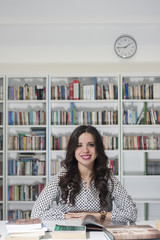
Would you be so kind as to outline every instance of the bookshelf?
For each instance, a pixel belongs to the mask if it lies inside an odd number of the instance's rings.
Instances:
[[[40,192],[43,187],[60,168],[60,161],[65,158],[67,141],[72,131],[80,124],[91,124],[99,130],[102,136],[111,167],[117,177],[137,204],[138,210],[138,220],[146,219],[155,220],[158,216],[160,209],[160,192],[158,191],[160,178],[159,170],[160,160],[159,155],[160,147],[157,143],[160,135],[159,121],[160,117],[160,98],[159,93],[160,75],[136,75],[132,74],[128,75],[101,74],[93,75],[89,74],[81,75],[64,74],[66,75],[35,76],[29,75],[18,76],[20,75],[0,76],[0,98],[2,88],[3,97],[0,101],[0,112],[3,112],[3,124],[0,125],[0,138],[3,133],[3,147],[0,151],[0,164],[1,169],[0,180],[0,186],[3,190],[3,197],[0,201],[0,219],[4,219],[22,217],[28,218],[35,200],[38,194],[35,194],[37,187]],[[25,195],[24,199],[21,193],[20,198],[12,199],[10,192],[19,191]],[[44,132],[46,137],[45,148],[37,143],[43,142]],[[138,95],[140,92],[143,96],[140,100]],[[26,193],[31,194],[32,198],[28,198]],[[36,138],[34,135],[42,135]],[[41,99],[43,95],[43,90],[45,97]],[[125,86],[128,91],[126,93]],[[135,93],[137,97],[133,97]]]
[[[118,124],[119,120],[119,85],[118,76],[90,76],[92,75],[84,76],[73,76],[69,75],[67,76],[50,76],[49,81],[49,121],[49,158],[50,159],[49,166],[49,175],[50,177],[58,171],[60,165],[60,161],[65,158],[67,141],[72,131],[80,124],[90,124],[96,127],[100,132],[103,137],[104,144],[110,161],[111,166],[114,170],[116,176],[120,179],[120,152],[119,143],[120,129]]]
[[[5,173],[4,175],[5,169],[5,143],[4,145],[5,137],[4,125],[5,123],[5,103],[4,99],[5,87],[5,78],[4,76],[0,76],[0,220],[3,220],[4,215],[5,199]]]
[[[29,218],[33,204],[46,183],[48,178],[48,156],[47,152],[48,144],[47,138],[48,134],[48,128],[47,124],[48,120],[48,105],[47,101],[48,97],[48,78],[45,76],[7,76],[6,79],[6,219],[21,218]]]
[[[160,92],[156,92],[160,84],[160,76],[154,75],[140,75],[121,76],[122,97],[121,98],[121,118],[122,120],[121,133],[122,152],[121,157],[122,171],[121,180],[124,186],[131,195],[137,204],[138,210],[138,219],[154,219],[158,217],[157,213],[160,209],[160,194],[159,190],[160,174],[159,168],[160,164],[160,159],[159,155],[160,151],[160,142],[159,138],[160,134],[159,122],[160,100]]]

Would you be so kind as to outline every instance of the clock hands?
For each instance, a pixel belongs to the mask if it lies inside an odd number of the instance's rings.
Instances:
[[[120,46],[116,48],[126,48],[130,45],[132,44],[130,43],[125,46],[120,47]]]

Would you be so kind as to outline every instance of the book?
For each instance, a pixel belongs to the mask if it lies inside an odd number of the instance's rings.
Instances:
[[[16,229],[18,228],[16,227],[12,229],[8,229],[10,230],[7,229],[7,230],[8,233],[14,235],[18,235],[16,234],[21,235],[19,234],[23,235],[24,234],[35,233],[35,235],[42,234],[46,233],[44,232],[47,231],[47,227],[42,223],[42,226],[40,227],[30,227],[26,228],[24,227]]]
[[[52,232],[52,239],[86,239],[86,227],[84,226],[76,226],[64,225],[60,225],[56,224],[54,227],[54,230]]]
[[[5,237],[5,240],[9,240],[10,239],[14,240],[18,239],[29,240],[37,240],[44,236],[46,231],[47,231],[47,227],[42,223],[40,219],[15,219],[17,220],[12,220],[6,223],[7,233]]]
[[[87,215],[84,219],[82,223],[82,225],[86,227],[86,231],[102,231],[103,229],[103,225],[99,222],[101,221],[98,221],[95,217],[91,215]]]
[[[149,225],[126,225],[120,226],[122,225],[117,226],[113,226],[115,225],[107,227],[107,229],[104,228],[104,236],[109,240],[135,240],[139,239],[143,240],[152,239],[160,239],[160,231],[156,229]],[[109,238],[108,232],[112,234],[114,236],[111,238]]]
[[[155,227],[156,229],[160,230],[160,220],[156,220]]]
[[[41,238],[41,236],[28,236],[30,237],[26,236],[21,237],[23,236],[14,236],[6,235],[5,238],[5,240],[23,240],[21,239],[26,240],[40,240]]]
[[[37,229],[41,229],[42,227],[42,223],[40,219],[18,219],[14,220],[11,220],[6,223],[6,228],[8,232],[16,231],[15,230],[15,228],[17,232],[23,230],[23,232],[27,230]]]
[[[87,215],[82,223],[83,226],[86,226],[86,231],[103,231],[104,233],[105,238],[108,240],[134,240],[139,239],[143,240],[152,239],[160,239],[160,231],[157,229],[149,225],[139,225],[131,224],[133,225],[128,225],[128,223],[112,223],[108,221],[98,221],[94,216],[88,215]]]

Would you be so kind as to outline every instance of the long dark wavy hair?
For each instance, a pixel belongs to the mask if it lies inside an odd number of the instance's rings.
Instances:
[[[60,177],[59,185],[61,190],[63,203],[67,202],[68,195],[69,197],[69,204],[74,205],[76,196],[78,195],[81,189],[81,178],[80,173],[78,167],[78,162],[75,157],[75,151],[78,145],[78,140],[80,135],[87,132],[93,135],[97,156],[94,163],[93,175],[92,180],[93,178],[94,182],[96,188],[99,192],[100,203],[102,208],[106,207],[107,206],[106,197],[108,196],[109,192],[107,187],[108,185],[108,180],[111,179],[111,170],[107,167],[108,163],[108,158],[105,153],[102,138],[100,134],[96,128],[92,126],[88,125],[81,125],[74,130],[71,135],[68,143],[66,156],[65,160],[62,161],[62,167],[66,168],[66,173]]]

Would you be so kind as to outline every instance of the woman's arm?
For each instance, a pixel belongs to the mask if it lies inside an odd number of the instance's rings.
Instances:
[[[112,196],[114,200],[115,206],[112,212],[112,216],[111,219],[112,221],[125,222],[135,222],[137,217],[137,210],[136,205],[132,200],[130,196],[129,196],[127,192],[121,184],[117,179],[116,177],[113,178],[114,182],[114,188],[112,194]]]
[[[58,183],[59,179],[57,175],[56,176],[55,175],[49,183],[48,183],[40,194],[33,207],[31,214],[31,218],[39,218],[43,220],[60,220],[65,219],[65,216],[63,212],[59,209],[54,207],[53,204],[56,200],[58,195]]]
[[[83,212],[70,212],[65,214],[65,218],[66,220],[71,219],[78,218],[83,220],[87,215],[91,215],[95,217],[98,221],[101,221],[101,213],[99,212],[85,212],[81,211]],[[105,221],[109,221],[111,220],[112,212],[107,212],[106,214]]]

